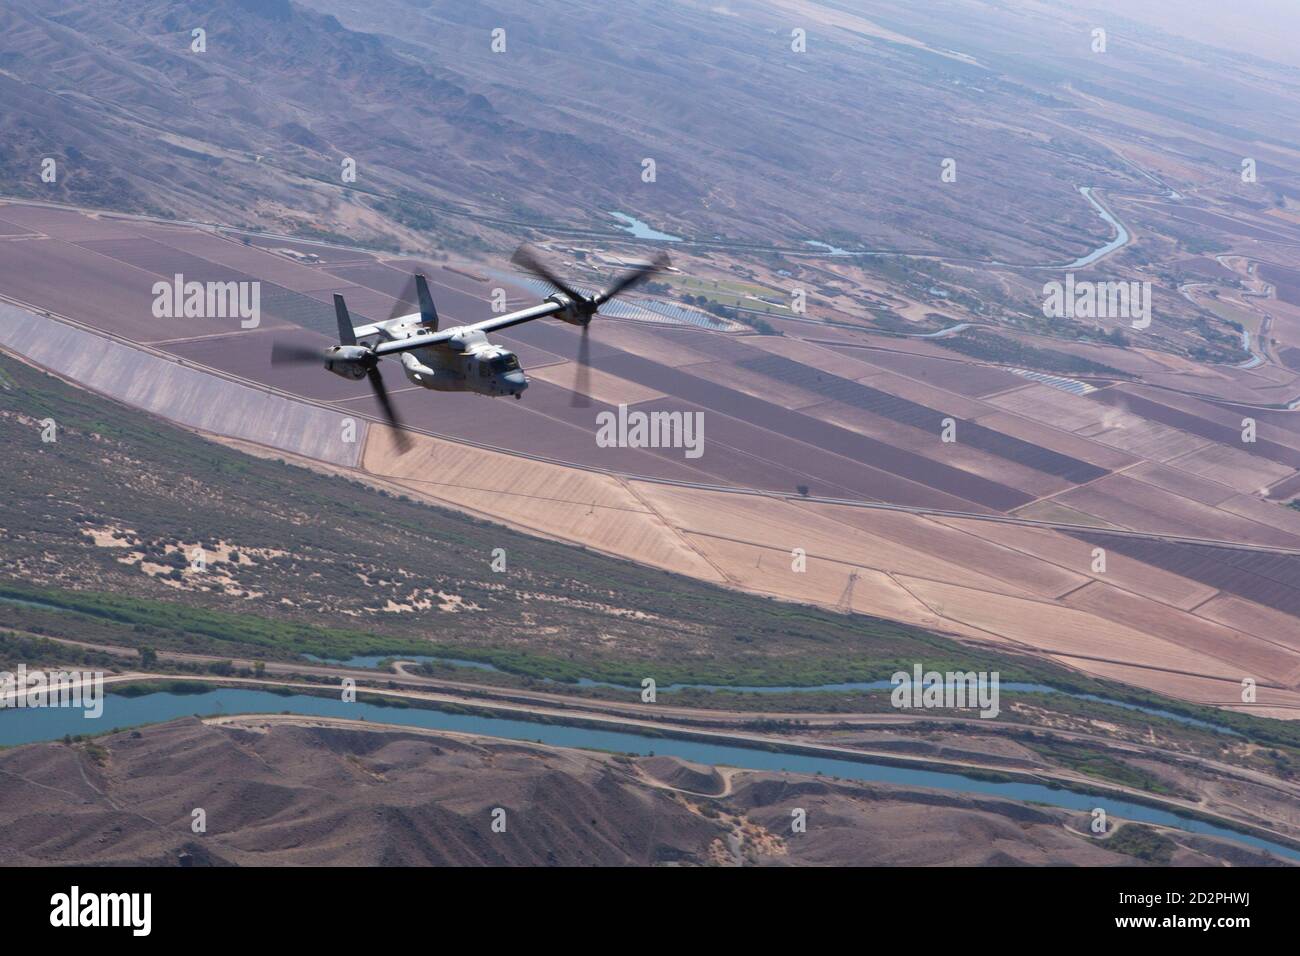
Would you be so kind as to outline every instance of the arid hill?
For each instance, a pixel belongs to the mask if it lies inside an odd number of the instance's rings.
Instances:
[[[1086,821],[1065,812],[976,797],[780,774],[712,771],[665,758],[630,758],[437,732],[420,732],[296,717],[253,716],[210,724],[190,718],[70,744],[57,742],[19,747],[0,754],[0,852],[7,864],[285,865],[659,865],[663,864],[924,865],[965,864],[1120,865],[1138,862],[1086,837]],[[1207,839],[1176,834],[1172,863],[1261,862],[1246,851]],[[725,796],[709,797],[684,788],[700,781],[725,784]],[[792,809],[807,810],[807,833],[791,831]],[[206,811],[206,833],[191,832],[195,809]],[[505,832],[492,831],[493,810],[505,810]]]
[[[35,0],[0,12],[0,168],[11,192],[68,202],[391,239],[464,245],[484,224],[460,218],[466,210],[499,224],[580,225],[612,231],[611,210],[624,209],[687,235],[790,245],[828,237],[848,245],[1035,261],[1074,256],[1108,232],[1075,191],[1078,184],[1151,191],[1150,182],[1080,129],[1078,82],[1092,96],[1103,79],[1121,98],[1143,88],[1145,67],[1117,56],[1103,62],[1090,53],[1084,24],[958,14],[946,19],[886,4],[864,16],[820,5],[708,4],[570,3],[561,12],[525,2],[410,4],[217,0],[154,2]],[[62,174],[55,184],[40,181],[40,160],[57,158]],[[956,182],[940,182],[945,158],[959,162]],[[355,183],[342,180],[343,159],[357,160]],[[642,180],[645,159],[657,164],[653,183]],[[197,29],[205,30],[203,52],[193,49]],[[1159,68],[1182,68],[1170,57]]]

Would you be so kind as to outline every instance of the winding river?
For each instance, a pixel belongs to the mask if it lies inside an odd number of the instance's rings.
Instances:
[[[1112,252],[1126,245],[1130,239],[1130,235],[1126,227],[1104,206],[1093,196],[1092,187],[1078,187],[1079,191],[1095,209],[1100,217],[1115,229],[1116,235],[1112,240],[1089,253],[1065,265],[1064,269],[1081,268],[1090,265]]]
[[[626,731],[610,731],[422,709],[391,707],[299,694],[286,695],[238,688],[220,688],[192,694],[156,692],[134,697],[108,694],[101,720],[87,721],[79,710],[58,708],[31,709],[0,714],[0,747],[55,740],[70,734],[99,733],[194,715],[281,713],[353,719],[543,743],[547,745],[643,755],[670,755],[698,763],[764,771],[785,771],[1034,802],[1085,813],[1101,805],[1111,816],[1218,837],[1300,861],[1300,850],[1161,809],[1081,789],[1051,787],[1034,783],[988,781],[956,772],[906,768],[871,762],[786,753],[662,737]]]
[[[894,686],[890,680],[883,679],[866,682],[848,682],[813,685],[730,685],[699,683],[674,683],[657,687],[660,694],[687,690],[761,694],[786,694],[863,692],[890,689]],[[1233,736],[1241,736],[1238,732],[1223,725],[1157,708],[1148,707],[1091,694],[1075,693],[1037,683],[1001,682],[998,690],[1012,692],[1054,694],[1118,707]],[[304,653],[303,658],[312,662],[354,668],[380,669],[390,660],[411,663],[429,663],[501,673],[506,673],[491,663],[456,658],[416,655],[357,656],[343,660],[332,660]],[[583,687],[604,688],[639,693],[639,687],[583,678],[573,682],[565,682],[543,677],[533,679],[539,683],[565,687]]]
[[[1074,261],[1062,264],[1009,263],[993,260],[985,263],[996,267],[1042,269],[1067,269],[1085,268],[1127,244],[1132,237],[1124,224],[1107,209],[1093,194],[1093,186],[1080,186],[1076,189],[1088,202],[1100,217],[1115,230],[1114,238]],[[610,215],[621,223],[620,229],[638,239],[661,242],[682,243],[693,246],[732,247],[773,252],[797,253],[797,250],[754,243],[730,243],[716,237],[712,240],[702,240],[673,235],[656,230],[640,219],[619,211],[611,211]],[[845,249],[823,241],[806,239],[801,241],[801,245],[808,248],[802,254],[815,257],[836,258],[900,255],[943,261],[978,262],[982,260],[895,249]]]

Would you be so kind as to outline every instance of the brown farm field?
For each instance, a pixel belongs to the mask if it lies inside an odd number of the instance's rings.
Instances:
[[[1300,480],[1300,431],[1292,411],[1261,410],[1256,443],[1241,442],[1240,408],[1214,396],[1166,389],[1168,364],[1134,352],[1125,364],[1132,381],[1098,381],[1083,395],[929,343],[863,331],[837,342],[819,328],[787,322],[783,336],[756,336],[604,317],[592,327],[588,403],[575,408],[577,331],[554,322],[518,326],[496,337],[532,370],[532,386],[520,403],[422,391],[389,374],[391,397],[416,444],[401,455],[387,427],[366,428],[355,473],[365,479],[530,532],[742,590],[907,622],[974,642],[1026,648],[1076,669],[1204,703],[1232,704],[1227,688],[1257,677],[1260,709],[1300,717],[1300,608],[1294,600],[1300,521],[1265,494]],[[0,294],[62,329],[86,328],[220,382],[239,382],[307,407],[377,419],[378,407],[365,388],[309,369],[272,369],[270,343],[289,333],[324,347],[333,339],[329,295],[340,290],[366,320],[401,312],[413,269],[426,270],[445,325],[489,316],[491,289],[506,280],[470,278],[488,268],[476,263],[457,268],[323,246],[242,240],[235,234],[11,204],[0,210],[15,229],[0,247]],[[198,279],[262,281],[266,316],[257,329],[222,320],[153,318],[150,288],[176,271]],[[692,459],[680,448],[601,448],[595,442],[596,415],[620,405],[703,416],[703,454]],[[309,462],[313,458],[255,422],[234,438]],[[57,355],[34,356],[30,343],[8,336],[3,347],[66,375]],[[525,287],[509,285],[512,304],[532,300]],[[297,262],[277,250],[322,250]]]

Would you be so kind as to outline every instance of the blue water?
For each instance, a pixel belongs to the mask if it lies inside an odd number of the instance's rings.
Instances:
[[[1090,253],[1068,264],[1064,268],[1081,268],[1089,265],[1106,255],[1124,246],[1129,240],[1129,234],[1125,226],[1117,219],[1099,202],[1092,196],[1092,187],[1079,187],[1079,191],[1095,209],[1100,217],[1116,230],[1116,235],[1114,239]]]
[[[190,695],[161,692],[133,698],[110,695],[105,699],[104,716],[95,722],[96,733],[193,715],[289,712],[311,716],[338,717],[539,742],[547,745],[646,755],[670,755],[698,763],[768,771],[783,771],[978,794],[1039,803],[1084,812],[1103,806],[1109,815],[1224,838],[1300,861],[1300,850],[1165,811],[1079,789],[1055,789],[1040,784],[990,782],[951,772],[904,768],[866,762],[781,753],[725,745],[655,737],[623,731],[606,731],[411,708],[394,708],[306,695],[279,695],[263,691],[223,688]],[[80,710],[47,708],[0,713],[0,746],[33,743],[87,732]]]
[[[637,218],[621,212],[611,212],[610,215],[622,222],[622,228],[637,238],[651,240],[669,242],[679,242],[683,241],[682,237],[676,236],[655,230],[647,224]]]
[[[694,683],[675,683],[658,687],[658,692],[670,692],[687,690],[765,694],[824,692],[848,692],[878,690],[894,687],[891,681],[883,679],[869,682],[851,682],[796,686],[792,685],[778,686],[767,685],[759,686]],[[357,656],[343,660],[332,660],[305,653],[300,656],[313,662],[343,667],[378,668],[386,661],[404,661],[418,663],[436,663],[502,673],[501,669],[490,663],[453,658],[422,655]],[[638,692],[642,688],[585,678],[569,682],[542,677],[533,679],[540,682],[570,687],[597,687]],[[1003,682],[999,685],[1001,690],[1053,693],[1058,691],[1047,685],[1025,683]]]
[[[830,255],[835,256],[851,256],[855,254],[849,250],[842,249],[821,241],[809,240],[804,240],[804,244],[824,250]]]
[[[868,682],[852,682],[797,686],[763,686],[675,683],[656,688],[659,692],[668,693],[687,690],[761,694],[833,692],[862,692],[893,688],[893,683],[887,679]],[[1001,682],[999,689],[1003,691],[1030,693],[1059,694],[1077,699],[1106,704],[1233,736],[1241,736],[1237,731],[1221,725],[1161,709],[1148,707],[1089,694],[1071,693],[1046,685],[1031,683]],[[357,656],[346,660],[334,661],[308,654],[300,655],[314,662],[346,667],[377,668],[386,660],[400,660],[418,663],[439,663],[501,673],[500,669],[490,663],[443,657],[418,655]],[[541,683],[582,687],[605,688],[639,693],[641,688],[584,678],[571,682],[556,681],[550,678],[533,678]]]
[[[0,602],[5,603],[36,608],[44,610],[61,611],[68,611],[68,609],[52,604],[36,600],[32,600],[16,598],[5,596],[0,596]]]
[[[659,688],[663,693],[692,689],[706,691],[724,691],[761,694],[823,692],[854,692],[893,688],[889,680],[803,686],[746,686],[676,683]],[[1000,690],[1054,694],[1059,693],[1079,699],[1107,704],[1168,719],[1180,723],[1234,736],[1241,736],[1237,731],[1211,722],[1174,713],[1088,694],[1072,694],[1046,685],[1008,682],[1000,684]],[[501,670],[491,663],[462,659],[423,655],[365,655],[337,661],[302,653],[301,658],[317,663],[359,668],[376,669],[386,660],[398,659],[415,663],[441,663],[453,666],[496,672]],[[575,683],[580,687],[598,687],[639,692],[640,688],[582,678]],[[67,610],[50,604],[14,598],[0,597],[3,602],[55,610]],[[542,683],[565,684],[548,678],[539,678]]]
[[[457,667],[462,667],[499,672],[498,668],[489,663],[462,659],[422,655],[370,655],[356,656],[343,660],[335,660],[304,653],[300,657],[315,663],[344,667],[375,669],[381,667],[383,662],[395,660],[414,663],[441,663]]]
[[[958,333],[970,327],[970,323],[960,323],[934,332],[926,333],[908,334],[914,337],[930,339],[947,337]]]
[[[1076,699],[1087,700],[1110,705],[1168,719],[1172,721],[1238,737],[1242,736],[1239,732],[1227,727],[1203,720],[1182,715],[1168,711],[1110,699],[1095,695],[1087,694],[1068,694]]]
[[[1263,364],[1265,360],[1263,356],[1257,353],[1254,353],[1251,347],[1251,335],[1249,330],[1241,329],[1242,346],[1243,350],[1252,353],[1250,358],[1236,365],[1237,368],[1246,369],[1251,369]]]

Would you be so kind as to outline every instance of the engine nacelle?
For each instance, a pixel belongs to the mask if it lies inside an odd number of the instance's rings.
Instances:
[[[368,349],[360,346],[348,345],[337,345],[328,350],[326,354],[325,368],[332,373],[349,380],[358,380],[366,377],[368,370],[374,363],[374,354]]]
[[[554,317],[566,323],[581,327],[590,323],[591,314],[583,310],[566,295],[562,293],[557,293],[547,297],[547,301],[553,302],[565,306],[564,311],[556,313]]]

